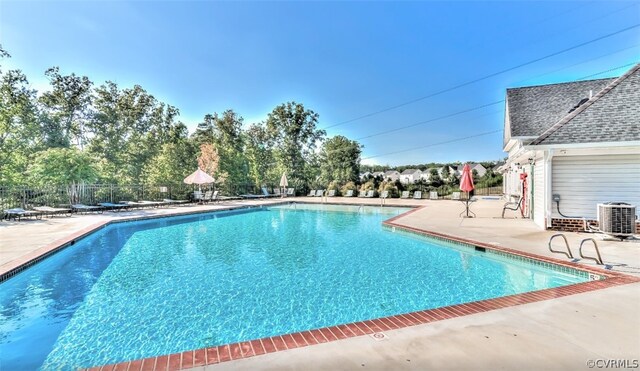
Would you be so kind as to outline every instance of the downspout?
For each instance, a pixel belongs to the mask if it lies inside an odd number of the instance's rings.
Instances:
[[[535,183],[534,179],[535,169],[535,151],[534,153],[534,158],[530,163],[530,168],[531,178],[530,185],[529,187],[531,191],[530,204],[528,212],[530,220],[534,220],[535,213],[534,215],[535,199]]]
[[[545,170],[545,191],[544,196],[545,204],[546,228],[552,227],[552,196],[553,192],[552,187],[552,161],[554,154],[554,149],[549,149],[544,152]]]

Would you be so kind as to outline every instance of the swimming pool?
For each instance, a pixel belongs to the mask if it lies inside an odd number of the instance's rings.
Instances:
[[[476,251],[471,248],[392,231],[381,227],[381,222],[408,209],[348,206],[289,205],[112,224],[0,284],[0,367],[8,369],[74,369],[195,349],[427,309],[584,282],[587,278]]]

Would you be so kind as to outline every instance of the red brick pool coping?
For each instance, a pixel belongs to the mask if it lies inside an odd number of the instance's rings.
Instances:
[[[525,304],[537,302],[631,283],[640,282],[640,278],[619,273],[528,253],[449,235],[398,224],[394,221],[422,209],[419,207],[385,221],[382,225],[418,234],[439,238],[545,262],[595,274],[605,279],[496,298],[396,315],[346,324],[276,336],[153,357],[90,368],[89,370],[161,370],[170,371],[214,364],[344,339],[434,322]],[[77,240],[109,224],[126,221],[194,214],[187,212],[178,214],[134,217],[123,220],[100,222],[85,228],[22,257],[19,262],[10,262],[0,267],[0,278],[6,279],[61,249],[72,244]],[[197,213],[237,209],[231,208],[202,211]]]

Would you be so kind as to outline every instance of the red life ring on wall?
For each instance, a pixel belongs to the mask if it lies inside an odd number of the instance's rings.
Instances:
[[[525,217],[525,213],[527,205],[526,200],[527,202],[526,194],[527,196],[527,176],[528,176],[526,172],[524,172],[520,174],[520,179],[522,182],[522,196],[521,213],[522,217]]]

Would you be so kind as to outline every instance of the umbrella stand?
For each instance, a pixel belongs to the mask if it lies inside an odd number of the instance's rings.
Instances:
[[[467,218],[471,218],[476,217],[476,214],[472,211],[469,209],[470,197],[470,192],[467,192],[467,197],[465,201],[464,199],[465,205],[465,210],[461,213],[459,215]],[[473,214],[471,217],[469,214],[469,213]],[[466,213],[466,215],[462,215]]]

